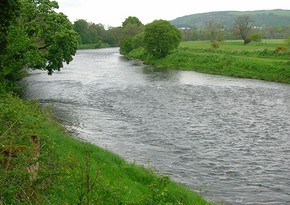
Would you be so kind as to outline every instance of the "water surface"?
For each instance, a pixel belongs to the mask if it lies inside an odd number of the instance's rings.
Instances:
[[[79,50],[73,62],[51,76],[39,71],[34,71],[23,81],[28,84],[24,92],[24,96],[29,99],[38,99],[41,103],[52,105],[54,112],[59,120],[79,138],[88,141],[117,153],[129,161],[152,166],[164,173],[170,174],[174,180],[184,184],[194,190],[201,190],[201,194],[210,200],[223,201],[227,204],[290,204],[290,89],[290,85],[253,80],[232,78],[202,74],[193,72],[166,70],[156,70],[137,61],[126,61],[118,53],[118,49],[102,49],[98,50]]]

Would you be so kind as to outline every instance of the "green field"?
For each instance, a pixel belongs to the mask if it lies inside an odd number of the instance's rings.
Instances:
[[[236,40],[219,42],[219,48],[215,49],[211,48],[210,42],[206,41],[199,41],[181,42],[180,47],[176,50],[164,58],[160,59],[147,58],[143,58],[146,64],[151,64],[159,68],[167,68],[185,70],[191,70],[205,73],[229,76],[243,78],[249,78],[286,83],[290,83],[290,52],[285,44],[284,40],[263,40],[261,43],[255,42],[245,45],[243,45],[242,41]],[[129,54],[129,57],[134,58],[142,57],[142,53],[134,51]]]
[[[285,41],[282,39],[265,39],[261,41],[263,42],[251,42],[250,44],[244,45],[242,40],[229,40],[223,41],[219,43],[219,50],[232,51],[257,51],[266,49],[275,50],[276,46],[283,45],[285,45]],[[211,45],[210,42],[206,41],[184,41],[180,43],[180,48],[201,49],[208,48],[206,49],[211,49]]]
[[[54,120],[52,115],[48,108],[42,108],[39,103],[26,102],[8,93],[2,89],[0,84],[0,194],[0,204],[35,204],[39,205],[44,204],[54,205],[63,204],[103,204],[107,205],[114,204],[138,204],[143,205],[160,204],[189,204],[187,205],[209,204],[197,194],[186,188],[172,181],[169,177],[158,173],[152,169],[145,168],[125,161],[120,157],[96,146],[88,143],[82,142],[69,136],[59,123]],[[40,144],[38,148],[31,142],[31,136],[37,136],[40,140]],[[29,172],[28,167],[34,167],[37,165],[39,169]]]

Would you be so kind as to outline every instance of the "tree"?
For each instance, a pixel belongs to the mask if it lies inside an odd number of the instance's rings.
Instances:
[[[194,26],[190,28],[185,28],[181,30],[182,36],[182,41],[187,41],[198,40],[200,35],[200,31],[198,27],[196,26]]]
[[[106,29],[106,34],[103,38],[104,42],[105,42],[112,46],[118,46],[120,45],[121,37],[121,27],[109,27],[107,31]]]
[[[136,17],[132,16],[130,16],[126,18],[124,22],[122,22],[122,27],[126,27],[128,24],[132,24],[140,26],[141,25],[142,25],[141,21]]]
[[[78,34],[81,40],[80,42],[81,44],[85,44],[90,43],[89,35],[89,31],[88,30],[89,26],[87,21],[83,19],[78,19],[80,20],[75,21],[73,26],[74,32],[75,30]]]
[[[254,24],[254,20],[250,19],[252,18],[248,16],[239,16],[236,20],[234,24],[234,30],[241,36],[244,41],[244,45],[249,44],[251,40],[248,37],[252,29]]]
[[[259,33],[255,33],[251,35],[248,37],[251,41],[257,42],[261,42],[262,40],[262,35]]]
[[[6,51],[2,58],[3,66],[0,68],[2,77],[3,78],[11,82],[19,80],[22,76],[22,70],[24,66],[37,69],[47,70],[49,75],[55,70],[58,70],[62,67],[64,62],[69,63],[72,59],[72,55],[75,54],[77,47],[77,34],[72,30],[72,25],[66,16],[62,13],[58,13],[54,10],[58,8],[58,5],[56,1],[44,0],[22,0],[21,3],[20,13],[15,22],[9,26],[7,36],[8,42]]]
[[[19,3],[17,0],[1,0],[0,3],[0,55],[5,51],[7,43],[7,32],[9,27],[11,23],[16,17],[19,11],[20,4]]]
[[[143,32],[144,28],[143,24],[140,21],[137,17],[135,17],[129,16],[129,17],[125,19],[125,20],[122,24],[121,33],[120,52],[122,54],[127,54],[134,49],[133,42],[133,37]]]
[[[209,40],[212,42],[217,41],[222,41],[223,39],[223,27],[218,23],[214,21],[207,21],[206,23],[205,21],[204,31],[205,35],[208,39]]]
[[[150,23],[145,26],[144,35],[144,42],[145,50],[150,54],[156,57],[156,58],[160,58],[164,57],[170,53],[170,52],[178,47],[181,39],[181,34],[180,32],[175,26],[164,20],[156,20],[151,23]]]
[[[219,46],[218,42],[223,40],[223,34],[224,36],[223,28],[220,24],[214,21],[207,21],[206,23],[205,21],[204,32],[204,33],[208,40],[210,40],[211,44],[213,48],[218,48]]]

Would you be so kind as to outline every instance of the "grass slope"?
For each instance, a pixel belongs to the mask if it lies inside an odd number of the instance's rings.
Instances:
[[[48,109],[44,109],[37,103],[26,102],[11,94],[8,94],[0,87],[0,163],[0,204],[121,204],[209,204],[197,194],[182,186],[173,182],[166,176],[158,175],[152,170],[130,163],[128,163],[118,156],[96,146],[72,138],[66,132],[53,118]],[[38,136],[40,139],[40,148],[36,150],[30,141],[30,136]],[[40,165],[35,177],[27,171],[27,167],[36,165]],[[6,155],[9,150],[11,155]],[[39,152],[38,156],[35,152]]]

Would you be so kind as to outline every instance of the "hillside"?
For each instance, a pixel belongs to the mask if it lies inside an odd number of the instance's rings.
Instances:
[[[243,15],[250,16],[255,22],[256,26],[260,27],[271,26],[278,26],[276,25],[285,26],[290,26],[290,10],[282,10],[270,10],[248,11],[222,11],[205,13],[195,14],[185,16],[177,18],[171,21],[171,23],[179,28],[186,27],[198,26],[203,26],[205,22],[213,20],[216,21],[227,28],[231,27],[238,16],[245,16]]]

